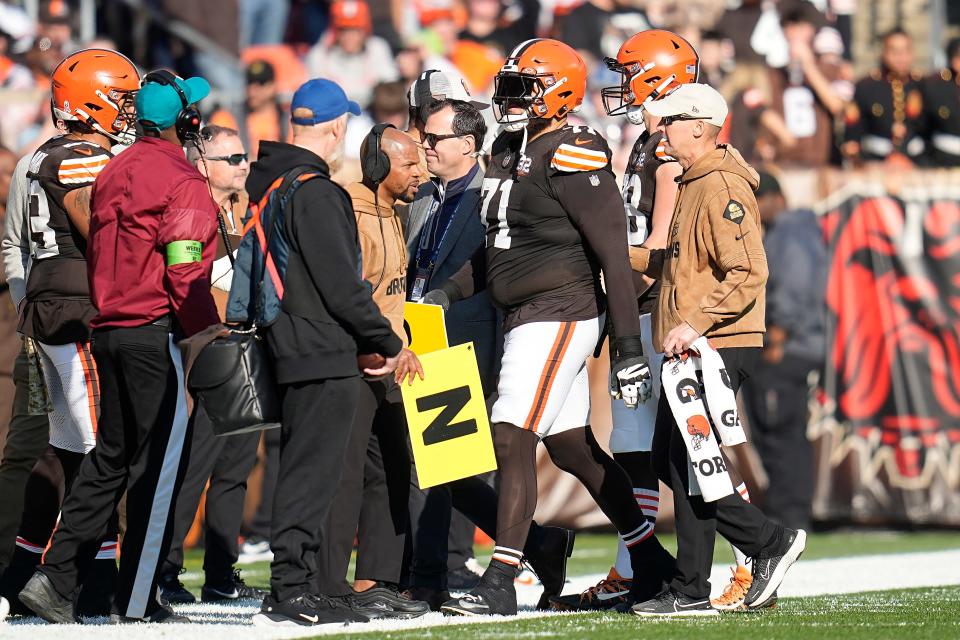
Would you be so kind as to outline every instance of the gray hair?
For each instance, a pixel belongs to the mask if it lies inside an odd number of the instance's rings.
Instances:
[[[228,127],[211,124],[203,127],[200,132],[200,140],[204,143],[212,143],[224,136],[235,137],[239,137],[239,132],[235,129]],[[201,154],[198,145],[187,145],[186,152],[186,159],[193,164],[200,160]]]

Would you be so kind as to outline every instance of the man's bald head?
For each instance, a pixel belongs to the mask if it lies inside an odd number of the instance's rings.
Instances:
[[[412,202],[421,180],[418,148],[414,140],[408,135],[393,127],[389,127],[383,130],[380,141],[380,149],[390,161],[390,172],[379,184],[378,191],[380,198],[391,205],[397,200],[404,202]],[[365,158],[371,145],[377,144],[372,131],[364,140],[361,146],[361,158]],[[363,166],[364,182],[373,188],[370,172],[371,167]]]
[[[412,153],[417,154],[417,148],[416,144],[410,136],[393,127],[388,127],[382,132],[380,144],[380,148],[393,163],[394,159],[400,159],[406,154]],[[372,132],[363,139],[360,150],[361,158],[366,157],[369,148],[371,144],[376,144]],[[365,173],[364,178],[369,178]]]

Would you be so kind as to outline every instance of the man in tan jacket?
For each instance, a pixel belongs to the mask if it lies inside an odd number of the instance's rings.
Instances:
[[[346,453],[342,478],[322,535],[317,557],[320,592],[336,598],[353,598],[354,610],[373,618],[412,618],[430,611],[426,602],[410,600],[398,591],[405,541],[411,468],[406,440],[406,426],[400,390],[391,377],[366,381],[357,408]],[[403,230],[399,218],[394,213],[395,204],[412,202],[422,178],[416,142],[404,133],[388,125],[377,125],[364,140],[360,152],[364,181],[347,186],[357,221],[361,251],[362,276],[372,289],[374,301],[406,347],[408,340],[403,321],[406,292],[407,253]],[[355,534],[360,541],[353,589],[347,582],[346,577]],[[360,356],[365,368],[380,367],[381,356]],[[364,344],[357,345],[362,355]],[[415,365],[423,377],[419,362]]]
[[[653,341],[667,356],[664,367],[685,354],[695,340],[704,335],[721,356],[729,386],[735,391],[750,373],[763,345],[766,264],[754,191],[759,177],[734,148],[716,144],[728,110],[722,95],[705,84],[689,84],[644,107],[659,118],[667,153],[677,159],[683,168],[666,249],[630,248],[631,267],[661,281],[661,293],[653,320]],[[748,608],[767,607],[776,601],[776,590],[790,565],[798,558],[805,545],[805,532],[784,528],[767,519],[759,509],[744,500],[737,491],[714,502],[706,502],[701,495],[691,495],[688,452],[667,396],[675,390],[665,388],[661,394],[654,437],[654,463],[658,476],[673,489],[678,541],[677,573],[667,589],[656,598],[634,605],[633,612],[639,615],[699,615],[717,613],[710,605],[710,575],[716,531],[753,559],[752,584],[742,604]]]

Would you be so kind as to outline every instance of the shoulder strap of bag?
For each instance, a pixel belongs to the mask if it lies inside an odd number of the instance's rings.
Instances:
[[[252,214],[244,229],[245,234],[252,226],[257,235],[263,255],[259,281],[255,290],[255,317],[259,316],[262,304],[261,295],[265,277],[268,270],[278,296],[282,299],[283,295],[283,284],[269,250],[274,231],[278,224],[282,224],[282,220],[277,221],[276,216],[282,216],[288,203],[288,196],[301,184],[318,176],[318,173],[308,173],[307,167],[302,165],[293,168],[279,177],[272,183],[259,202],[251,205]],[[280,206],[274,211],[274,218],[268,221],[268,229],[264,230],[261,220],[261,213],[268,204],[271,196],[277,191],[277,202]]]

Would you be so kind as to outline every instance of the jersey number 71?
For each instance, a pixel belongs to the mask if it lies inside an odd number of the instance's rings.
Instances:
[[[481,192],[483,199],[481,211],[481,221],[488,230],[486,245],[501,249],[509,249],[511,245],[507,215],[508,202],[513,183],[512,178],[502,181],[496,178],[484,178],[482,185]],[[488,216],[488,212],[492,199],[499,189],[500,195],[496,217],[491,220]],[[492,226],[496,232],[491,244],[489,232]]]

